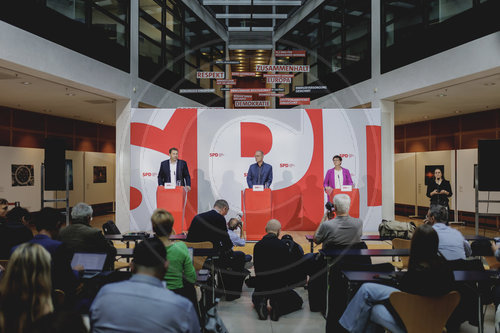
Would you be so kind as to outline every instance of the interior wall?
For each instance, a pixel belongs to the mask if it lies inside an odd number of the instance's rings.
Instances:
[[[416,199],[416,181],[415,177],[416,155],[415,153],[404,153],[400,154],[395,154],[395,202],[400,204],[415,205]]]
[[[41,209],[41,165],[44,160],[44,149],[29,148],[9,147],[0,146],[0,156],[2,156],[2,163],[0,163],[0,197],[5,198],[11,202],[19,201],[21,206],[31,211],[37,211]],[[93,205],[98,204],[114,202],[115,174],[115,154],[88,152],[70,151],[66,151],[66,159],[72,160],[73,170],[73,190],[70,190],[70,206],[82,201]],[[13,186],[12,173],[12,165],[23,165],[33,165],[33,170],[34,182],[33,186]],[[106,166],[107,170],[107,182],[94,184],[93,181],[93,166]],[[65,198],[65,191],[45,191],[44,195],[46,199]],[[65,203],[59,202],[57,203],[45,203],[45,207],[65,208]]]

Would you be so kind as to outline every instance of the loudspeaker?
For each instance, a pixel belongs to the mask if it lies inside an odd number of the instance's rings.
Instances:
[[[500,154],[500,140],[478,140],[478,189],[481,191],[500,191],[500,175],[498,162]]]
[[[45,141],[45,157],[44,161],[45,171],[45,190],[65,190],[66,186],[65,177],[65,141],[61,139],[53,138],[47,138]]]

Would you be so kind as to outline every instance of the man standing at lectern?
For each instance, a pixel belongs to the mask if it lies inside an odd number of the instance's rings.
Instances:
[[[162,162],[160,168],[158,175],[158,185],[162,186],[166,183],[171,183],[175,185],[184,186],[188,192],[191,188],[191,181],[187,165],[187,163],[183,160],[178,159],[178,148],[170,148],[169,153],[170,159]]]
[[[264,155],[263,151],[259,150],[255,153],[256,163],[252,164],[248,170],[247,179],[247,183],[249,188],[253,188],[253,185],[264,185],[265,188],[269,188],[271,185],[273,179],[272,166],[269,164],[264,163],[263,159]]]

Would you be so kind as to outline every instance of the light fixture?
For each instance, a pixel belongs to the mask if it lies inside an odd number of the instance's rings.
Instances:
[[[425,119],[428,119],[430,117],[426,115],[422,117]]]
[[[447,95],[443,93],[441,93],[435,96],[439,97],[446,97]]]
[[[76,96],[76,94],[74,93],[66,93],[67,96]]]
[[[26,85],[30,85],[33,83],[26,81],[22,82],[21,83],[21,84]]]

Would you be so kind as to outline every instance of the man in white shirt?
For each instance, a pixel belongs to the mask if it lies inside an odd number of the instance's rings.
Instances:
[[[184,160],[178,159],[178,148],[170,148],[169,153],[170,159],[162,161],[158,175],[158,185],[161,186],[166,183],[170,183],[179,186],[184,186],[188,192],[191,188],[191,180],[188,169],[187,164]]]

